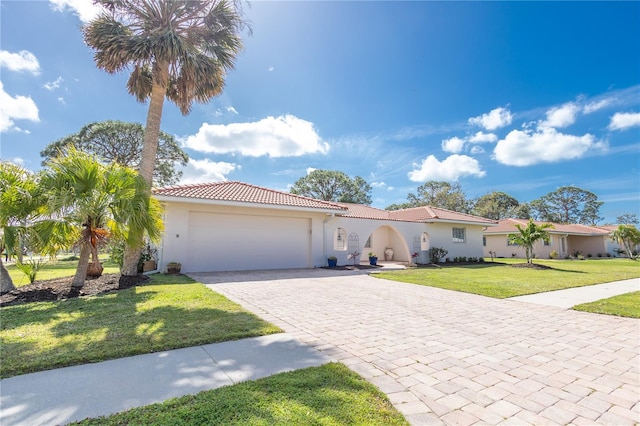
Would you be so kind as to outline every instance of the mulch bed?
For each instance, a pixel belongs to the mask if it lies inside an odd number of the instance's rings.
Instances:
[[[148,280],[150,278],[144,275],[130,276],[122,276],[119,274],[105,274],[96,278],[87,278],[83,287],[79,290],[73,289],[71,285],[73,277],[67,277],[48,280],[36,281],[34,283],[19,287],[16,290],[0,295],[0,306],[14,305],[35,302],[60,300],[84,296],[93,295],[120,290],[135,286]]]
[[[546,270],[553,269],[552,267],[545,265],[533,263],[520,263],[511,265],[514,268],[527,268],[539,270]]]

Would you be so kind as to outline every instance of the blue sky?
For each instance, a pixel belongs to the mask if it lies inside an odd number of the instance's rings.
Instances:
[[[190,115],[182,116],[176,107],[166,101],[161,128],[177,137],[192,160],[184,172],[183,183],[236,180],[287,191],[290,185],[313,169],[340,170],[353,177],[361,176],[373,186],[373,207],[401,203],[424,182],[431,180],[459,181],[468,199],[501,190],[526,203],[568,184],[594,192],[604,204],[600,212],[608,223],[621,214],[640,211],[640,2],[254,2],[245,11],[253,31],[226,82],[224,93],[206,105],[195,105]],[[128,74],[109,75],[95,67],[90,49],[83,44],[80,26],[96,13],[89,0],[0,1],[0,138],[2,159],[17,162],[32,170],[40,169],[40,151],[50,143],[94,121],[115,120],[145,122],[147,107],[128,95],[125,84]]]

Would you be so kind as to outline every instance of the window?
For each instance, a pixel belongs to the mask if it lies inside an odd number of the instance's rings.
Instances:
[[[551,237],[547,239],[545,239],[543,240],[544,246],[550,246],[551,244]]]
[[[462,243],[466,242],[466,232],[465,234],[466,229],[464,228],[452,228],[452,241],[455,243]]]
[[[342,228],[337,228],[334,235],[334,250],[339,251],[346,251],[347,249],[347,236],[346,231]]]
[[[486,236],[483,236],[483,246],[486,247]]]

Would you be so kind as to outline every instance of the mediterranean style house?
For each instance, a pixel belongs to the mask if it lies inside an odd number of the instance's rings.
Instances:
[[[164,204],[164,234],[159,246],[158,270],[165,270],[168,262],[181,262],[183,272],[228,271],[269,269],[310,268],[326,266],[328,257],[335,256],[339,265],[357,264],[368,261],[368,253],[376,253],[379,259],[410,263],[429,263],[429,248],[442,247],[449,251],[447,257],[483,257],[483,229],[496,225],[496,221],[428,206],[394,211],[387,211],[363,205],[322,201],[235,181],[213,183],[176,186],[154,189],[154,196]]]
[[[537,240],[533,250],[536,257],[542,259],[549,259],[551,252],[555,250],[560,258],[564,258],[579,253],[584,256],[598,257],[611,256],[618,256],[619,245],[609,238],[610,233],[618,227],[601,227],[576,224],[564,224],[550,223],[554,227],[546,229],[551,238],[547,241]],[[485,257],[489,257],[493,251],[495,257],[526,257],[524,248],[510,244],[508,236],[519,232],[515,225],[527,226],[528,219],[515,219],[511,218],[498,221],[497,226],[484,228],[483,237],[483,248]],[[549,222],[533,221],[539,225]]]

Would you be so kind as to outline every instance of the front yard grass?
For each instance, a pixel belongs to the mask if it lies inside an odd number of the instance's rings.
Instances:
[[[136,424],[177,425],[183,424],[196,425],[222,424],[229,425],[408,425],[407,421],[391,404],[384,394],[342,364],[332,363],[321,366],[283,373],[255,381],[247,382],[170,400],[166,402],[133,409],[106,417],[84,420],[76,424],[85,425],[132,425]]]
[[[90,297],[84,297],[52,302],[42,302],[1,307],[0,340],[2,355],[0,367],[0,377],[4,378],[25,373],[140,354],[277,333],[282,331],[278,327],[266,322],[227,299],[185,276],[156,274],[145,284],[119,291]]]
[[[637,291],[608,298],[589,303],[582,304],[574,306],[573,309],[581,311],[603,314],[613,315],[634,318],[640,318],[640,291]]]
[[[380,278],[477,294],[497,298],[503,298],[595,284],[640,277],[640,262],[624,259],[570,260],[534,260],[534,263],[548,266],[553,269],[542,270],[511,267],[515,263],[525,263],[523,259],[496,259],[496,263],[488,262],[483,264],[454,266],[430,267],[384,272],[372,275]]]
[[[36,280],[39,281],[71,276],[75,274],[78,263],[78,260],[58,260],[54,262],[49,260],[43,259],[44,262],[41,268],[37,273]],[[5,264],[15,286],[18,287],[29,284],[29,280],[26,275],[22,272],[13,264]],[[112,274],[119,273],[119,266],[115,263],[109,260],[108,257],[101,256],[101,261],[104,268],[103,274]],[[25,263],[31,259],[25,255],[24,260]]]

